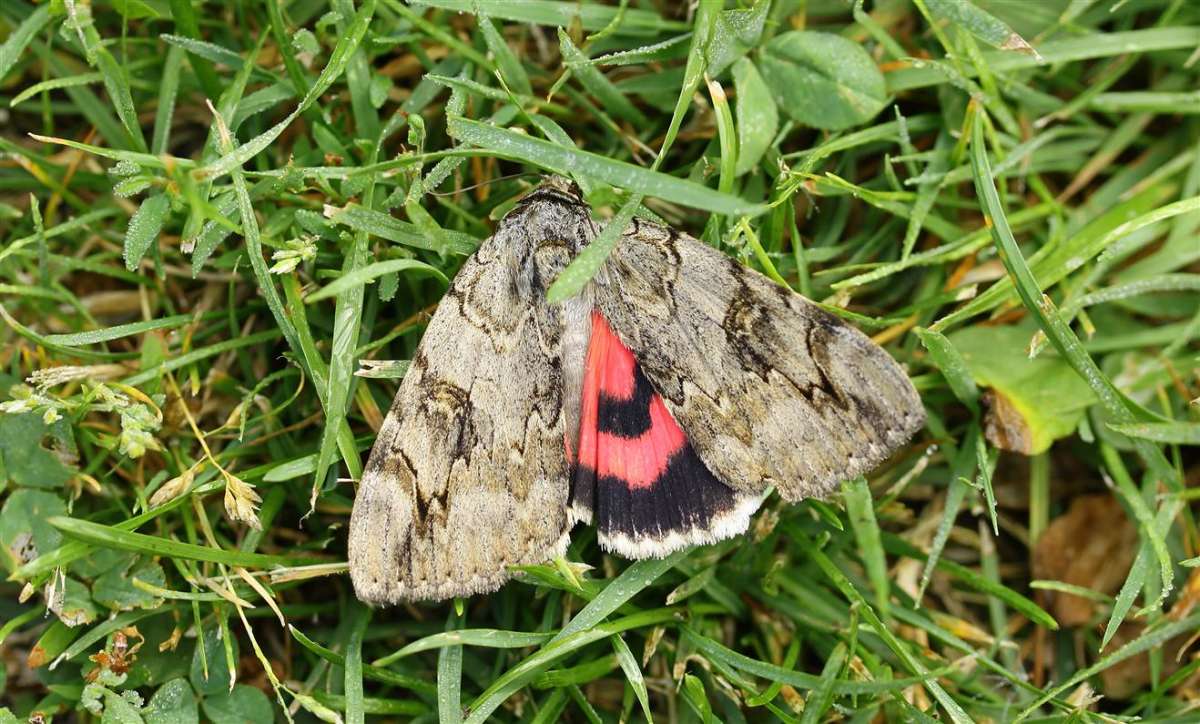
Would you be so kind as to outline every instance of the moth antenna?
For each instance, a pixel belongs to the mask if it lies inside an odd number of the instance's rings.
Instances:
[[[450,191],[445,192],[427,191],[429,195],[437,197],[449,196],[483,187],[496,183],[504,181],[528,177],[542,177],[545,175],[534,172],[521,172],[498,177]]]

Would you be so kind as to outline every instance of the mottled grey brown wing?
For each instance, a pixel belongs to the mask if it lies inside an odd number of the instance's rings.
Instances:
[[[567,248],[533,238],[514,222],[488,240],[460,271],[431,321],[380,432],[365,469],[352,514],[349,535],[349,568],[358,598],[377,603],[469,595],[495,590],[509,577],[507,566],[543,562],[565,551],[570,525],[567,509],[568,465],[565,457],[562,368],[563,308],[545,305],[543,278],[551,277],[569,261]]]
[[[629,348],[706,465],[727,485],[751,493],[773,485],[787,501],[830,494],[842,480],[868,472],[901,446],[924,424],[924,408],[905,372],[883,349],[839,318],[714,249],[672,229],[639,221],[628,229],[597,279],[596,305]]]

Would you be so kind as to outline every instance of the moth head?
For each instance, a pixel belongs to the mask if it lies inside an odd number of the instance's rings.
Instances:
[[[490,253],[505,257],[513,270],[515,286],[525,294],[540,295],[559,273],[596,235],[597,229],[591,218],[590,208],[583,199],[578,186],[568,179],[553,176],[547,178],[518,201],[500,223],[488,245],[492,247]],[[490,251],[480,250],[486,256]]]
[[[527,245],[535,248],[545,246],[563,246],[572,254],[577,253],[595,235],[595,228],[591,220],[590,208],[584,200],[580,188],[571,180],[558,176],[546,176],[540,184],[520,199],[501,222],[497,231],[517,245]]]
[[[578,203],[584,203],[583,194],[579,186],[571,179],[565,177],[554,175],[544,175],[541,182],[535,191],[545,190],[554,192],[571,198]]]
[[[586,212],[587,206],[580,188],[574,181],[564,177],[552,175],[542,176],[542,181],[519,201],[514,209],[513,213],[537,204],[553,204],[567,208],[576,207]]]

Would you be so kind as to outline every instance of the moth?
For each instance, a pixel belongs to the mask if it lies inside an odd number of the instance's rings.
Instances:
[[[369,456],[352,511],[348,543],[351,578],[358,598],[373,603],[449,598],[494,591],[510,577],[509,566],[539,564],[564,553],[576,522],[594,522],[601,548],[634,559],[664,556],[678,549],[741,535],[771,487],[788,502],[830,494],[841,481],[870,471],[924,425],[924,408],[905,372],[885,351],[839,318],[710,246],[669,227],[634,218],[602,267],[582,293],[558,305],[546,302],[546,288],[600,230],[575,184],[553,177],[521,199],[460,269],[428,325]]]

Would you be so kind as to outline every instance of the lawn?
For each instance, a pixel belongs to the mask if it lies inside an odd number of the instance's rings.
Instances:
[[[630,0],[609,4],[563,0],[206,0],[0,1],[0,620],[0,722],[517,721],[1196,721],[1200,544],[1189,485],[1200,481],[1200,344],[1200,5],[1192,0]],[[905,366],[928,412],[925,429],[883,465],[824,500],[767,500],[745,536],[634,564],[600,550],[593,527],[577,525],[565,557],[523,569],[495,595],[373,609],[356,601],[346,569],[346,529],[364,461],[429,318],[459,267],[544,173],[571,176],[599,219],[650,218],[688,233],[846,318]],[[551,295],[569,297],[587,284],[612,246],[594,244]]]

